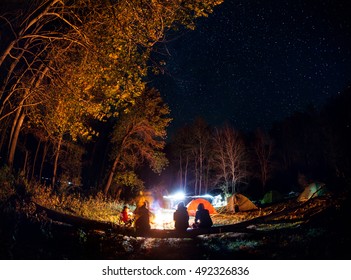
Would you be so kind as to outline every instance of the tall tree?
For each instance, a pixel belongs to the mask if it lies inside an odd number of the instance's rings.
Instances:
[[[55,105],[67,108],[59,111],[75,112],[77,117],[67,116],[64,124],[55,124],[56,128],[60,127],[60,133],[56,133],[55,144],[59,153],[65,135],[69,135],[73,141],[77,136],[93,132],[86,122],[88,117],[98,120],[103,120],[119,114],[135,103],[137,98],[143,94],[149,67],[148,62],[153,46],[164,39],[167,31],[182,26],[193,29],[196,18],[206,16],[213,11],[214,7],[224,1],[220,0],[196,0],[182,1],[176,0],[166,1],[162,0],[120,1],[90,0],[47,0],[27,2],[27,6],[16,16],[1,16],[1,34],[4,29],[6,35],[0,48],[0,120],[12,118],[13,124],[4,135],[9,135],[9,162],[13,161],[14,152],[21,127],[28,119],[32,125],[45,129],[40,118],[34,115],[41,110],[52,116]],[[58,162],[58,154],[56,154],[54,162]],[[58,99],[63,104],[58,104]],[[74,97],[70,98],[71,93]]]
[[[196,118],[192,126],[192,130],[193,146],[191,147],[191,151],[193,156],[195,171],[195,193],[200,195],[204,192],[203,188],[208,189],[204,182],[207,182],[206,177],[206,173],[208,162],[208,158],[210,149],[211,131],[209,126],[204,119],[200,118]]]
[[[264,192],[265,191],[265,187],[268,180],[271,175],[273,166],[272,163],[273,141],[265,132],[259,129],[255,130],[254,149],[258,165],[258,176],[262,185],[262,191]]]
[[[177,164],[178,174],[177,179],[180,186],[183,192],[186,193],[188,190],[188,183],[189,165],[191,158],[190,153],[189,155],[192,144],[191,143],[192,133],[190,127],[187,125],[178,129],[173,137],[171,145],[171,149],[175,158],[176,166]]]
[[[14,17],[1,17],[3,23],[2,28],[7,34],[0,49],[0,68],[2,73],[0,83],[0,119],[13,118],[13,123],[9,137],[8,165],[12,165],[15,150],[19,133],[23,124],[25,123],[29,108],[34,107],[41,103],[46,99],[46,95],[42,95],[38,97],[32,96],[44,93],[39,90],[43,81],[48,82],[47,77],[53,78],[53,74],[57,69],[50,59],[53,50],[59,46],[63,47],[67,50],[67,46],[72,44],[87,45],[87,40],[80,34],[79,29],[80,19],[75,15],[73,10],[66,9],[65,1],[50,0],[46,1],[32,1],[27,3],[21,12],[22,6],[18,7],[17,15]],[[33,100],[40,100],[38,104],[37,102],[32,103]]]
[[[135,105],[127,112],[123,112],[120,116],[113,132],[111,141],[114,146],[112,167],[109,173],[108,178],[103,191],[105,195],[108,193],[112,182],[118,173],[131,175],[127,172],[133,171],[137,166],[142,165],[145,160],[154,172],[160,173],[168,162],[163,151],[165,144],[166,130],[171,120],[168,116],[170,112],[168,106],[164,104],[158,91],[154,89],[147,89],[142,97],[137,98]]]
[[[213,156],[212,161],[213,167],[217,172],[217,182],[224,184],[224,191],[227,193],[231,192],[233,193],[237,192],[237,184],[245,182],[248,175],[248,168],[247,170],[248,158],[244,141],[241,135],[228,124],[226,124],[221,128],[215,130],[213,140]]]

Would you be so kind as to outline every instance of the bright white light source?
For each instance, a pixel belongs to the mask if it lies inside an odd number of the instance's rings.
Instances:
[[[175,194],[174,197],[175,200],[183,200],[185,198],[185,194],[183,192],[179,192]]]
[[[186,197],[184,193],[183,192],[179,192],[173,195],[165,196],[163,197],[174,201],[181,200],[182,200]]]

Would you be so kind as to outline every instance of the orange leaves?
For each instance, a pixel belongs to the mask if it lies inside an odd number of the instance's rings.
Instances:
[[[141,97],[136,98],[135,104],[129,108],[129,112],[123,112],[119,117],[113,132],[113,136],[111,142],[115,145],[114,162],[110,176],[119,171],[123,170],[123,173],[129,170],[133,170],[144,161],[148,163],[151,169],[156,172],[161,172],[168,162],[162,150],[165,144],[164,139],[166,132],[166,128],[171,120],[168,116],[169,112],[168,106],[163,103],[158,91],[154,89],[146,89]],[[107,194],[111,182],[104,187]]]

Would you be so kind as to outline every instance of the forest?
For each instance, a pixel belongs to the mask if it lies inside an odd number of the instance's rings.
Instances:
[[[229,122],[219,126],[208,125],[205,116],[200,116],[191,123],[178,128],[172,135],[168,135],[168,127],[172,121],[169,108],[158,89],[149,86],[150,75],[157,75],[165,66],[164,61],[151,59],[156,46],[175,34],[196,28],[196,20],[209,15],[223,0],[179,1],[175,0],[133,1],[47,0],[43,1],[3,1],[0,5],[0,151],[0,188],[1,224],[5,225],[11,215],[20,215],[19,220],[32,213],[30,200],[47,207],[96,220],[117,222],[115,215],[125,203],[132,205],[141,193],[149,192],[162,196],[180,190],[189,195],[203,195],[220,190],[225,197],[240,192],[256,202],[269,190],[276,190],[287,196],[290,192],[301,192],[306,183],[323,182],[333,194],[348,194],[351,187],[351,110],[351,88],[347,87],[339,94],[329,99],[321,109],[313,105],[276,123],[268,130],[258,128],[249,132],[240,131]],[[13,235],[19,224],[12,224],[9,231],[0,230],[0,237],[8,243],[8,235]],[[78,234],[80,241],[85,240],[87,234],[80,230]],[[3,253],[2,258],[14,258],[22,256]]]

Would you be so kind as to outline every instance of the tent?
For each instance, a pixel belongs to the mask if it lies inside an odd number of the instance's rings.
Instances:
[[[283,197],[278,191],[274,190],[269,190],[271,191],[266,192],[261,201],[261,204],[269,204],[277,202],[282,200],[283,198]]]
[[[201,198],[197,198],[192,200],[186,205],[187,209],[190,216],[195,216],[196,211],[199,204],[202,203],[204,204],[205,209],[209,210],[209,213],[212,214],[216,214],[217,212],[215,208],[213,206],[208,200]]]
[[[326,192],[326,188],[324,183],[321,183],[316,182],[309,184],[301,193],[297,198],[297,201],[300,202],[304,202],[312,198],[320,196],[325,194]]]
[[[235,212],[242,211],[248,211],[258,209],[258,207],[250,200],[245,196],[241,194],[233,194],[232,196],[228,197],[227,202],[227,207],[226,205],[227,211]]]

